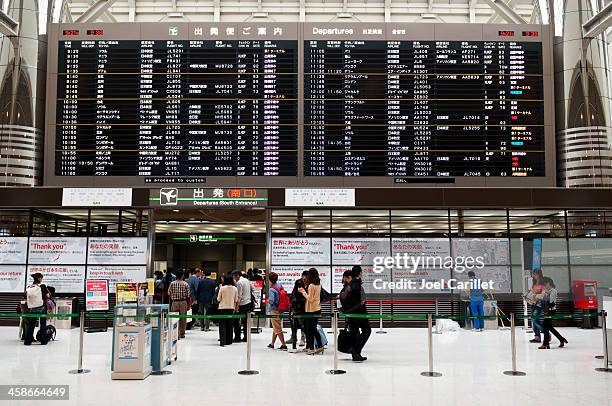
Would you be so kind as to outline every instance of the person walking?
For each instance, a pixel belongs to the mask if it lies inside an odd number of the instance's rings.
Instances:
[[[222,286],[220,286],[217,297],[218,303],[218,315],[231,315],[236,312],[238,304],[238,291],[231,276],[225,276],[223,280]],[[232,318],[221,318],[219,321],[219,330],[220,346],[231,345],[232,343]]]
[[[275,316],[280,316],[281,312],[285,312],[289,311],[289,299],[287,294],[282,285],[278,281],[278,274],[272,271],[269,275],[270,286],[269,293],[269,298],[268,302],[269,314]],[[281,343],[280,350],[287,350],[287,348],[282,327],[281,319],[278,317],[273,317],[271,320],[273,330],[271,342],[268,346],[268,348],[274,349],[276,338],[279,338]]]
[[[211,277],[211,272],[207,269],[204,273],[204,277],[199,281],[197,290],[198,308],[198,314],[205,316],[210,313],[209,312],[215,298],[216,282]],[[210,319],[201,319],[200,327],[202,331],[210,331]]]
[[[550,335],[551,331],[560,342],[559,348],[563,348],[568,342],[553,326],[553,318],[556,312],[556,301],[558,292],[557,291],[553,280],[548,277],[543,277],[542,282],[545,288],[545,293],[543,303],[544,316],[543,323],[543,328],[544,340],[541,346],[537,347],[540,349],[550,349],[549,344],[551,339]]]
[[[31,275],[33,279],[33,284],[26,288],[26,299],[28,311],[31,314],[46,314],[47,312],[46,302],[50,297],[47,287],[43,283],[43,275],[37,272]],[[39,320],[40,344],[42,345],[46,345],[48,341],[46,330],[46,317],[41,317],[37,318],[33,317],[28,317],[26,320],[26,332],[24,341],[24,345],[29,346],[35,341],[34,334],[37,319]]]
[[[528,304],[531,305],[532,315],[531,313],[532,326],[534,334],[534,338],[528,341],[531,343],[541,343],[541,333],[543,328],[541,319],[543,312],[543,308],[544,286],[542,282],[543,276],[541,269],[534,269],[532,273],[532,287],[526,298]]]
[[[481,287],[481,280],[477,278],[473,271],[468,271],[468,277],[470,282],[468,285],[468,293],[470,302],[470,313],[472,317],[472,330],[475,331],[482,332],[484,328],[484,302],[483,291]]]
[[[191,301],[191,305],[192,315],[198,315],[197,289],[201,275],[201,269],[197,268],[190,270],[190,275],[186,281],[190,287]],[[191,330],[194,325],[200,324],[198,319],[192,319],[187,325],[187,330]]]
[[[237,313],[245,315],[252,310],[252,288],[248,279],[242,276],[240,270],[234,270],[232,274],[238,293],[238,309]],[[247,329],[246,316],[245,318],[233,320],[234,334],[234,342],[247,342]],[[241,338],[241,329],[244,335]]]
[[[168,294],[171,300],[171,305],[170,312],[177,312],[181,315],[186,315],[190,305],[191,297],[190,289],[188,283],[184,281],[184,275],[182,270],[178,270],[176,276],[177,279],[170,284],[168,290]],[[186,324],[186,318],[181,317],[179,320],[179,339],[185,338]]]
[[[346,309],[344,309],[345,305],[343,303],[343,310],[348,314],[366,315],[367,313],[365,288],[363,288],[362,279],[363,271],[360,265],[354,265],[351,271],[352,277],[349,286],[349,290],[345,298]],[[349,331],[353,336],[352,360],[356,362],[361,362],[367,360],[367,357],[363,357],[361,353],[371,334],[371,328],[369,323],[369,319],[357,317],[348,317]]]
[[[320,278],[316,268],[309,268],[308,273],[306,287],[304,288],[299,288],[298,291],[302,294],[306,301],[305,306],[305,313],[304,324],[306,331],[306,349],[308,355],[313,355],[317,353],[323,353],[324,349],[322,344],[322,340],[317,329],[318,322],[321,311],[320,299],[321,291]]]

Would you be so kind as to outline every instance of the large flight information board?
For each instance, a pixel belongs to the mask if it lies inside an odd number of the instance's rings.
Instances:
[[[551,114],[546,104],[552,100],[549,33],[540,26],[455,24],[245,23],[146,23],[138,24],[61,24],[50,31],[58,46],[49,60],[51,84],[47,90],[55,99],[47,114],[47,140],[52,139],[53,157],[47,156],[46,184],[193,184],[272,186],[387,186],[417,183],[447,183],[459,185],[549,185],[554,176],[554,143]]]

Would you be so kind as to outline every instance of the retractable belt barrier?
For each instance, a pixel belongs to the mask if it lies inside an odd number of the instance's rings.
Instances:
[[[211,314],[207,315],[171,314],[166,315],[162,313],[141,314],[126,316],[118,314],[102,313],[51,313],[47,314],[33,313],[0,313],[0,318],[28,318],[32,319],[45,318],[80,318],[80,330],[78,368],[69,372],[75,374],[83,374],[91,371],[83,368],[83,345],[84,321],[86,317],[103,319],[126,318],[138,319],[145,318],[159,318],[163,321],[164,317],[182,319],[247,319],[247,346],[246,369],[238,372],[242,375],[257,375],[258,371],[251,369],[251,328],[253,319],[264,319],[268,318],[289,319],[330,318],[332,322],[334,341],[334,354],[333,369],[325,372],[333,375],[346,373],[346,371],[338,369],[338,319],[343,318],[347,321],[351,319],[371,319],[409,321],[427,321],[428,357],[429,370],[420,374],[429,377],[437,377],[442,375],[438,372],[434,372],[433,363],[433,340],[432,333],[434,320],[450,319],[456,321],[478,319],[496,320],[501,318],[497,315],[491,316],[463,316],[451,315],[415,314],[354,314],[339,313],[334,311],[333,313],[304,314],[295,314],[285,313],[272,315],[268,314]],[[609,363],[606,311],[600,312],[557,314],[550,316],[540,316],[540,320],[549,319],[579,319],[592,316],[602,316],[603,332],[604,368],[596,368],[597,371],[606,372],[612,372]],[[504,371],[504,375],[515,376],[525,376],[525,373],[517,370],[516,361],[516,320],[531,318],[527,315],[511,313],[509,318],[511,326],[511,338],[512,370]],[[164,375],[172,372],[160,370],[156,375]],[[425,302],[417,302],[421,304]]]

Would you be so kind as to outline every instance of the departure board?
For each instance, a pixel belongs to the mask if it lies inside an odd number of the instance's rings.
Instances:
[[[282,35],[282,26],[258,39],[238,38],[236,27],[223,30],[224,38],[215,39],[213,35],[222,33],[201,28],[202,39],[159,39],[119,40],[102,38],[103,32],[84,40],[63,39],[59,41],[56,124],[56,176],[138,176],[155,181],[186,179],[204,179],[209,176],[297,176],[297,41],[272,38]]]
[[[552,40],[549,27],[541,25],[354,23],[282,23],[253,21],[238,23],[66,23],[49,25],[45,166],[44,183],[50,186],[131,186],[197,184],[226,187],[399,187],[413,184],[438,186],[555,186],[555,150],[553,120]]]
[[[505,38],[488,40],[405,40],[405,29],[387,30],[372,28],[346,27],[314,30],[320,38],[305,41],[304,73],[305,99],[304,126],[305,176],[389,176],[401,181],[403,177],[540,177],[545,175],[544,99],[543,84],[542,44],[538,42],[509,41]],[[365,33],[385,40],[351,39],[356,34]],[[394,32],[397,39],[387,40]],[[350,39],[333,39],[347,35]]]

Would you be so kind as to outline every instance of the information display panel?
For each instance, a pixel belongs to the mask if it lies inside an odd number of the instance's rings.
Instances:
[[[216,184],[237,185],[241,177],[297,177],[297,101],[298,48],[296,24],[185,24],[152,23],[148,24],[99,24],[104,29],[96,30],[86,25],[54,26],[50,33],[57,40],[56,61],[50,63],[51,81],[50,96],[57,98],[51,111],[49,132],[53,134],[55,166],[49,169],[52,180],[65,182],[88,178],[134,177],[142,183],[206,183],[211,176]]]

